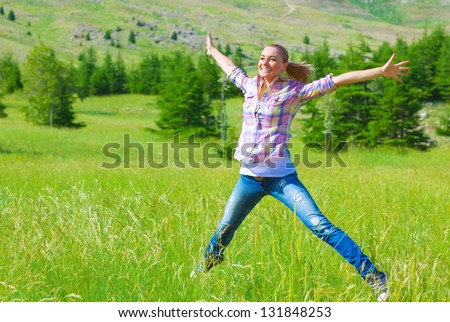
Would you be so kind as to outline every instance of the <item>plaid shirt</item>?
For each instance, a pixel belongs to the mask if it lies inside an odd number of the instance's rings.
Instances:
[[[269,87],[263,94],[261,100],[258,99],[258,90],[262,85],[263,79],[258,76],[250,79],[240,68],[236,67],[227,77],[244,92],[245,98],[243,109],[244,120],[237,148],[234,157],[238,160],[247,163],[261,162],[271,157],[291,157],[286,145],[291,136],[290,126],[294,117],[299,109],[301,103],[319,96],[333,92],[336,88],[331,79],[332,74],[308,84],[301,83],[292,79],[279,77],[272,82]]]

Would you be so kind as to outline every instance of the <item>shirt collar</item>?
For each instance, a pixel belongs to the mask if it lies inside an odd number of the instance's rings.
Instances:
[[[269,85],[270,88],[271,86],[271,85],[277,82],[282,82],[285,80],[280,76],[279,76],[272,80],[272,81]],[[263,82],[263,78],[259,75],[257,75],[257,82],[258,88],[262,87]]]

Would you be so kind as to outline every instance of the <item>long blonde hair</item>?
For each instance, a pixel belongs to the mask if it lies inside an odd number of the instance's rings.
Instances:
[[[289,62],[289,54],[287,50],[283,46],[276,44],[272,44],[266,47],[273,47],[277,49],[282,59],[283,63],[289,63],[285,71],[289,78],[296,80],[303,83],[306,83],[314,71],[314,69],[312,65],[304,61],[299,63]]]

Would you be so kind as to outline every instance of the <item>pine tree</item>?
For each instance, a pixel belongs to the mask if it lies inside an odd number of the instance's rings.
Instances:
[[[129,86],[131,92],[136,93],[154,95],[158,94],[159,92],[161,80],[161,66],[159,57],[156,54],[144,56],[134,71],[130,73]]]
[[[70,69],[62,64],[57,58],[53,49],[41,43],[39,46],[35,46],[29,53],[23,67],[23,74],[24,92],[29,101],[29,106],[24,108],[26,119],[34,124],[42,125],[70,127],[77,127],[82,126],[84,124],[74,123],[75,115],[72,108],[74,88],[72,81],[73,77],[70,73]]]
[[[198,78],[204,94],[205,102],[207,106],[212,106],[214,100],[221,98],[222,88],[223,83],[227,79],[221,77],[222,73],[220,69],[210,56],[205,55],[200,57],[198,64]],[[227,126],[226,113],[224,101],[220,104],[216,104],[216,111],[212,111],[215,115],[211,114],[206,121],[207,127],[211,127],[213,123],[218,131],[220,126],[224,132]],[[226,132],[223,133],[223,138],[226,138]]]
[[[79,68],[75,71],[75,78],[77,93],[81,100],[89,96],[91,91],[91,78],[93,74],[96,69],[96,53],[93,47],[91,47],[86,51],[85,51],[79,55],[78,60],[80,64]]]
[[[7,115],[4,111],[6,108],[6,106],[0,101],[0,118],[8,117],[7,116]],[[0,90],[0,100],[3,97],[3,92],[1,87]],[[2,80],[1,69],[0,70],[0,84],[2,84]]]
[[[157,102],[160,115],[157,124],[161,129],[179,132],[187,128],[196,129],[197,133],[202,135],[208,133],[211,129],[208,125],[208,121],[211,116],[210,107],[205,102],[204,95],[198,77],[198,73],[190,57],[177,52],[171,57],[166,58],[165,68],[163,80],[163,85]]]
[[[8,117],[7,116],[7,114],[3,111],[7,108],[6,107],[1,101],[0,104],[0,118]],[[1,94],[0,97],[1,99]]]
[[[112,35],[112,30],[108,29],[105,33],[104,35],[104,39],[107,40],[111,40],[112,38],[111,33]]]
[[[110,93],[110,87],[107,75],[107,72],[103,65],[100,67],[95,69],[90,79],[90,94],[93,95],[109,95]]]
[[[21,74],[18,63],[13,58],[11,53],[4,53],[0,58],[0,93],[12,93],[17,90],[23,88],[23,85],[21,79]]]
[[[336,121],[333,132],[335,139],[342,141],[350,141],[357,144],[365,144],[366,138],[365,132],[368,123],[371,119],[371,109],[377,102],[377,93],[372,90],[373,82],[363,82],[342,87],[335,93],[340,106],[338,114],[334,116]],[[356,49],[350,44],[346,54],[342,56],[337,69],[339,73],[352,70],[359,70],[371,68],[377,66],[372,62],[367,62],[368,48],[364,43],[362,39],[360,43]]]
[[[16,19],[16,18],[15,14],[13,10],[10,10],[8,15],[8,19],[11,21],[15,21]]]
[[[437,71],[434,80],[436,87],[439,92],[439,96],[445,101],[450,101],[450,76],[449,78],[450,72],[450,37],[447,36],[442,46],[438,61],[437,62]]]
[[[130,43],[135,44],[136,42],[135,35],[134,31],[130,31],[129,37],[128,40]]]
[[[390,145],[398,147],[407,147],[426,150],[428,138],[420,127],[418,111],[422,108],[417,91],[417,89],[413,88],[406,84],[399,83],[391,79],[383,79],[379,81],[384,82],[384,87],[381,98],[379,99],[377,107],[372,110],[373,119],[368,123],[368,140],[369,146],[376,146],[381,144]]]
[[[114,63],[114,67],[113,68],[114,72],[114,76],[112,81],[111,82],[112,84],[111,93],[116,94],[123,94],[127,92],[127,75],[125,65],[122,58],[120,54],[119,54],[117,59]]]
[[[174,30],[173,33],[171,35],[170,39],[174,41],[178,41],[177,40],[178,37],[176,32]]]
[[[373,54],[373,61],[379,65],[382,64],[386,63],[386,59],[389,59],[392,54],[394,51],[392,47],[389,43],[385,42],[383,42]]]
[[[245,69],[243,65],[243,51],[242,49],[239,45],[232,56],[232,59],[235,65],[240,67],[245,73]],[[230,82],[227,82],[225,89],[225,93],[226,97],[234,97],[238,96],[242,94],[242,92],[240,89]],[[228,51],[229,46],[228,44],[227,47],[226,51]]]
[[[327,138],[325,132],[334,132],[334,121],[335,115],[338,111],[339,104],[335,94],[323,98],[310,101],[305,104],[302,113],[306,114],[310,117],[305,118],[303,122],[303,126],[305,133],[303,138],[305,142],[316,142],[322,144],[328,148],[327,142],[325,142]],[[302,54],[302,60],[312,64],[315,70],[314,77],[316,79],[326,76],[336,70],[337,66],[336,60],[331,56],[330,49],[327,42],[325,42],[318,49],[311,54],[307,52]]]
[[[205,93],[205,98],[209,105],[212,101],[212,100],[220,98],[221,86],[221,72],[217,64],[208,56],[201,56],[198,63],[198,77],[203,88],[203,92]]]
[[[224,55],[228,56],[229,58],[232,54],[231,46],[228,44],[226,44],[225,49]]]
[[[0,15],[4,15],[4,10],[3,6],[0,6]]]
[[[3,97],[3,94],[5,90],[4,86],[1,86],[2,85],[3,85],[5,81],[4,80],[4,73],[2,68],[0,65],[0,99]],[[7,115],[4,111],[6,108],[6,106],[0,101],[0,118],[3,118],[7,116]],[[1,66],[1,61],[0,64]]]
[[[112,94],[112,90],[114,87],[114,79],[115,75],[114,66],[111,55],[108,51],[104,58],[103,62],[101,66],[95,70],[91,77],[90,81],[91,85],[91,95],[108,95]]]
[[[150,80],[146,83],[149,88],[148,93],[151,95],[155,95],[159,94],[161,85],[162,74],[161,59],[159,59],[158,55],[154,54],[151,57],[149,64],[149,68],[147,71],[147,76]]]
[[[336,71],[337,65],[336,59],[332,57],[328,43],[325,41],[314,53],[308,57],[304,57],[305,60],[310,63],[314,66],[314,73],[317,78],[324,77],[327,75]]]
[[[411,64],[410,71],[409,80],[413,86],[419,88],[422,92],[422,101],[431,100],[441,100],[440,92],[435,83],[435,78],[438,72],[438,64],[442,46],[446,43],[447,36],[443,28],[437,28],[429,34],[425,33],[422,38],[410,46],[409,56],[414,58],[414,64]]]
[[[310,39],[308,35],[305,35],[303,38],[303,43],[306,44],[310,44]]]
[[[428,138],[420,127],[420,121],[418,113],[422,108],[421,99],[422,95],[420,90],[412,85],[413,83],[409,77],[403,77],[404,82],[400,83],[395,80],[386,78],[379,78],[373,81],[372,89],[379,93],[377,103],[371,110],[371,120],[368,125],[367,136],[367,145],[373,147],[381,144],[402,147],[409,147],[423,150],[428,148]],[[378,65],[384,64],[394,52],[398,58],[405,58],[409,56],[409,47],[405,40],[398,38],[393,48],[386,44],[382,45],[374,55]]]
[[[91,87],[91,95],[99,95],[122,94],[127,92],[127,79],[128,79],[125,66],[120,54],[119,54],[116,62],[113,61],[111,54],[107,52],[104,58],[102,65],[98,68],[96,68],[90,79]]]

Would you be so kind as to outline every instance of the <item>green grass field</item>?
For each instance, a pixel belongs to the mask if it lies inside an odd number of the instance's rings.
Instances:
[[[211,169],[205,167],[180,169],[171,162],[165,169],[139,168],[136,150],[131,156],[131,168],[104,169],[100,165],[109,159],[102,155],[102,147],[109,142],[122,142],[124,134],[129,134],[132,141],[143,144],[169,142],[170,138],[146,131],[147,127],[155,128],[155,97],[127,95],[90,99],[75,104],[78,120],[86,123],[88,127],[78,130],[54,129],[27,124],[19,108],[27,103],[17,95],[3,98],[8,117],[0,120],[0,295],[1,301],[375,301],[371,290],[345,261],[328,246],[313,236],[287,208],[272,199],[264,199],[244,222],[228,249],[225,262],[200,279],[190,280],[189,274],[199,259],[222,214],[227,199],[239,175],[238,164]],[[378,267],[390,274],[392,301],[446,301],[450,300],[449,261],[450,152],[447,145],[426,152],[378,150],[374,151],[352,150],[341,155],[348,167],[322,167],[313,169],[298,165],[298,174],[325,214],[357,241]],[[239,129],[240,98],[229,102],[231,122]],[[298,121],[295,125],[294,141],[299,138]],[[314,154],[315,161],[323,159],[324,155]]]

